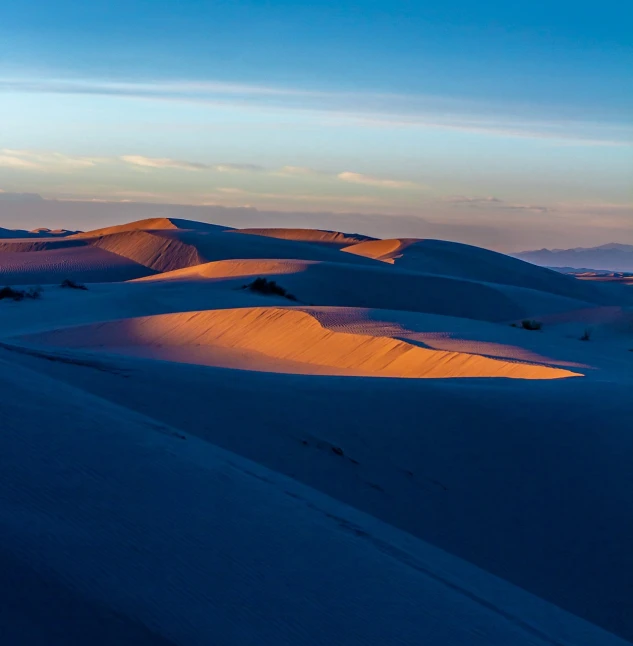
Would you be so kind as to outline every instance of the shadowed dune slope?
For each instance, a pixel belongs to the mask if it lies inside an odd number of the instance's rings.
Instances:
[[[177,238],[164,237],[153,233],[144,231],[131,231],[111,234],[90,239],[91,246],[109,251],[158,272],[163,272],[199,264],[206,261],[194,245],[183,243]]]
[[[337,260],[343,264],[366,265],[374,265],[375,261],[340,253],[337,249],[313,244],[246,234],[237,236],[232,230],[202,231],[176,229],[130,230],[85,239],[91,245],[106,249],[135,261],[157,271],[163,272],[189,267],[206,262],[233,259],[272,259]]]
[[[136,645],[141,646],[257,644],[263,646],[321,646],[325,644],[463,646],[624,646],[621,640],[464,562],[280,474],[93,395],[0,360],[0,381],[5,419],[0,437],[0,528],[0,622],[4,643],[34,646]]]
[[[161,357],[161,348],[169,348],[169,359],[205,364],[233,366],[230,351],[258,353],[262,358],[252,357],[251,365],[272,372],[293,372],[298,363],[304,366],[303,372],[392,377],[422,378],[503,377],[522,379],[553,379],[576,376],[573,372],[541,365],[504,361],[471,354],[431,350],[395,338],[332,331],[322,326],[309,311],[277,308],[240,308],[153,316],[52,331],[24,339],[39,344],[76,348],[120,348],[151,347],[153,356]],[[193,355],[186,349],[215,348],[229,352],[204,353],[200,351]],[[273,359],[267,363],[262,357]],[[180,355],[177,348],[185,349]]]
[[[518,259],[478,247],[453,242],[438,240],[395,239],[364,242],[345,248],[341,251],[386,262],[403,269],[433,274],[466,278],[470,280],[501,284],[532,289],[601,304],[609,304],[620,298],[630,297],[609,289],[601,289],[599,285],[588,284],[546,268],[536,266]]]
[[[307,304],[405,310],[492,321],[511,321],[529,316],[544,315],[588,307],[589,303],[534,290],[474,282],[458,278],[405,271],[379,263],[363,265],[296,260],[265,260],[248,259],[214,262],[141,279],[149,281],[194,281],[199,280],[226,281],[234,287],[239,287],[255,277],[264,276],[274,279],[302,302]]]
[[[131,280],[151,274],[152,270],[134,261],[103,249],[72,244],[68,246],[60,246],[33,251],[24,251],[16,252],[4,251],[0,252],[0,283],[4,285],[43,284],[59,283],[66,278],[82,282],[111,282]]]

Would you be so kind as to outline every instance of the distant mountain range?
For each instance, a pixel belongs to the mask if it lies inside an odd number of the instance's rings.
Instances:
[[[595,271],[633,272],[633,245],[613,243],[590,248],[556,249],[545,249],[521,252],[513,255],[516,257],[531,263],[542,266],[558,268],[562,267]]]

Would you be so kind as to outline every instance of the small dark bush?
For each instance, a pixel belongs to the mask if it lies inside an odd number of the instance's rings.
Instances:
[[[88,288],[84,285],[76,282],[70,279],[64,279],[61,284],[60,286],[63,288],[68,288],[82,290],[87,290]]]
[[[6,299],[10,299],[17,302],[26,299],[39,299],[41,295],[42,289],[41,287],[34,287],[27,290],[18,290],[8,286],[0,289],[0,300]]]
[[[270,281],[264,278],[260,277],[249,284],[244,286],[244,289],[249,289],[252,291],[266,295],[276,295],[284,297],[290,300],[296,301],[297,300],[295,296],[287,292],[287,290],[279,285],[274,281]]]
[[[21,301],[25,296],[25,292],[20,290],[16,290],[8,286],[0,289],[0,300],[7,299],[11,299],[15,301]]]
[[[521,325],[523,329],[528,330],[536,331],[542,329],[542,323],[538,321],[532,320],[526,320],[528,319],[521,321]]]

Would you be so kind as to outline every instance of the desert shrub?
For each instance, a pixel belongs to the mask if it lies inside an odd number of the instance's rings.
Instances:
[[[287,292],[287,290],[279,285],[274,281],[266,279],[262,277],[259,277],[252,282],[244,286],[244,288],[265,295],[276,295],[284,297],[290,300],[296,301],[297,300],[295,296]]]
[[[526,330],[536,331],[542,329],[542,323],[538,321],[526,319],[521,322],[522,328]]]
[[[25,292],[21,290],[17,290],[7,286],[3,287],[5,288],[0,289],[0,300],[9,299],[16,301],[22,300],[25,296]]]
[[[586,328],[580,338],[581,341],[590,341],[592,332],[591,328]]]
[[[39,299],[41,295],[42,289],[41,287],[35,287],[24,290],[20,290],[7,286],[6,286],[0,290],[0,300],[9,299],[16,301],[21,301],[25,299]]]
[[[87,290],[88,288],[84,285],[67,278],[63,280],[60,286],[63,288],[68,288],[82,290]]]

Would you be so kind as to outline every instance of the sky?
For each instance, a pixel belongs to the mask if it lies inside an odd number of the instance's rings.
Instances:
[[[14,210],[5,210],[24,193],[37,193],[48,200],[242,207],[278,214],[314,213],[309,225],[320,226],[319,213],[350,214],[383,215],[395,233],[415,218],[450,228],[457,238],[469,241],[474,230],[496,232],[489,245],[504,250],[569,240],[569,246],[616,241],[633,243],[633,7],[621,0],[548,2],[379,0],[298,1],[188,0],[24,0],[18,4],[0,0],[0,197],[0,226],[21,226]],[[96,211],[86,208],[86,229],[98,225]]]

